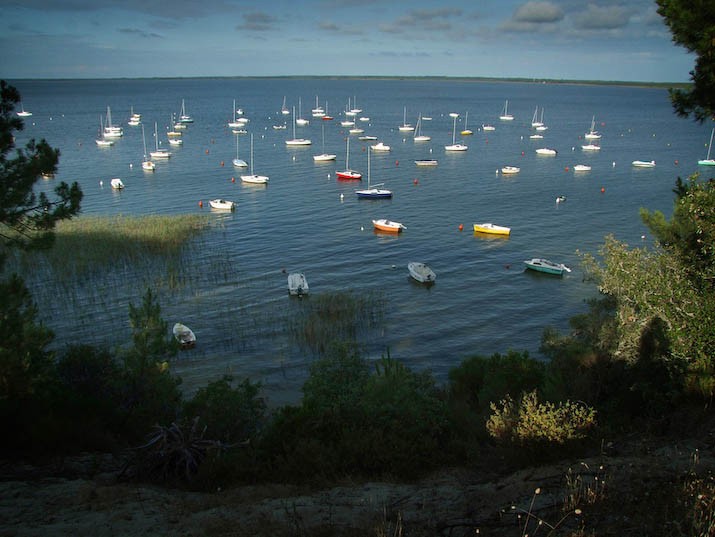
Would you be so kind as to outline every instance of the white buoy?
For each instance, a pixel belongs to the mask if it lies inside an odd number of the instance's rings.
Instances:
[[[612,162],[612,167],[615,167],[616,165],[615,161]]]
[[[104,186],[103,185],[103,181],[101,179],[99,182],[100,187]]]
[[[342,200],[344,199],[344,195],[342,192],[340,195],[340,199]]]
[[[133,164],[131,162],[129,165],[130,169],[133,168]]]
[[[364,231],[364,227],[362,225],[360,228],[361,231]]]

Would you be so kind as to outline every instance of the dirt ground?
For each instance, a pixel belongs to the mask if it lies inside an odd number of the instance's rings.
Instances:
[[[435,536],[497,535],[517,537],[533,533],[557,535],[654,535],[653,531],[642,533],[638,516],[648,517],[648,491],[676,486],[688,474],[714,475],[715,467],[713,443],[705,439],[678,443],[635,442],[627,446],[610,446],[602,455],[584,460],[564,461],[487,479],[467,470],[446,470],[414,483],[343,483],[321,490],[308,490],[286,485],[245,486],[199,493],[121,481],[112,458],[89,456],[65,461],[60,468],[0,464],[0,537],[79,536],[105,537],[122,536],[318,536],[322,535]],[[608,504],[608,517],[602,510]]]

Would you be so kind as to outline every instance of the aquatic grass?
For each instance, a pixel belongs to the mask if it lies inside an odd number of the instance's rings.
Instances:
[[[298,304],[297,312],[291,319],[288,330],[299,346],[310,349],[317,354],[322,354],[334,341],[358,341],[359,337],[380,324],[384,316],[385,299],[381,293],[374,292],[361,294],[350,292],[335,292],[311,295],[301,300],[295,300]]]

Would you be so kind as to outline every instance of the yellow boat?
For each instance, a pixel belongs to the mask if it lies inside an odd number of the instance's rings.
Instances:
[[[493,234],[500,235],[510,235],[510,228],[489,223],[483,223],[481,224],[474,224],[474,231],[477,232]]]

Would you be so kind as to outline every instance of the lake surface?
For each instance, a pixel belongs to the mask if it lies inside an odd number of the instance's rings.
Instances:
[[[542,329],[548,325],[567,331],[569,317],[586,310],[585,300],[595,295],[594,285],[584,281],[576,250],[595,253],[608,233],[634,246],[649,242],[637,212],[641,206],[671,215],[675,179],[698,171],[697,160],[705,157],[711,128],[674,116],[666,90],[652,88],[428,80],[264,79],[180,79],[170,80],[16,81],[25,109],[33,112],[17,142],[43,137],[62,152],[56,181],[79,182],[84,192],[83,213],[109,215],[208,213],[217,224],[190,245],[185,258],[186,284],[178,290],[159,289],[163,316],[172,325],[177,319],[192,327],[199,338],[196,350],[181,353],[172,366],[191,388],[229,373],[262,381],[272,403],[295,398],[314,354],[298,345],[284,328],[305,303],[288,297],[285,272],[305,272],[313,295],[343,290],[382,298],[385,312],[379,326],[360,336],[371,359],[388,352],[415,370],[431,369],[440,381],[467,356],[518,349],[537,356]],[[58,345],[78,341],[112,346],[121,344],[128,331],[128,302],[138,304],[148,284],[146,267],[124,266],[88,277],[79,290],[61,290],[40,271],[26,275],[47,325],[56,331]],[[131,110],[141,113],[147,147],[154,148],[154,122],[163,147],[172,116],[179,113],[182,101],[194,121],[183,134],[183,146],[170,148],[174,155],[151,173],[142,171],[142,128],[126,126]],[[371,179],[394,191],[392,200],[359,200],[353,191],[367,185],[367,144],[339,124],[349,103],[370,121],[357,122],[367,133],[392,146],[390,153],[371,153]],[[267,187],[243,185],[231,161],[238,155],[250,161],[249,134],[234,134],[226,124],[233,118],[233,99],[250,121],[245,129],[254,136],[254,172],[271,177]],[[523,260],[541,256],[569,265],[574,270],[560,279],[524,270]],[[110,148],[98,148],[94,141],[108,106],[125,135]],[[406,266],[412,260],[427,262],[437,273],[437,284],[428,288],[409,281]],[[279,113],[284,100],[311,123],[296,129],[296,136],[313,140],[310,147],[286,147],[285,140],[293,137],[291,116]],[[414,142],[411,134],[397,131],[405,115],[414,126],[419,114],[432,118],[421,125],[430,142]],[[402,222],[408,228],[397,237],[374,233],[371,221],[380,217]],[[507,240],[472,233],[475,222],[491,222],[512,228]],[[350,166],[363,172],[363,182],[338,182],[334,173],[345,166],[347,136],[350,140]],[[581,150],[593,116],[602,135],[599,152]],[[214,198],[234,199],[238,206],[234,213],[212,213],[207,201]],[[531,120],[537,106],[548,128],[542,140],[532,140]],[[454,122],[449,113],[459,113],[455,135],[470,147],[467,152],[449,153],[443,147],[452,142]],[[310,116],[317,98],[335,120],[326,122]],[[315,163],[312,156],[323,152],[328,152],[338,155],[335,162]],[[510,177],[496,172],[505,165],[520,166],[521,172]],[[416,167],[414,159],[437,158],[435,168]],[[127,188],[118,193],[108,186],[111,178],[120,177]],[[656,160],[656,168],[633,168],[632,160]],[[554,158],[535,154],[540,146],[559,150]],[[514,121],[499,121],[506,100]],[[593,166],[590,172],[574,173],[576,163]],[[462,137],[465,121],[474,134]],[[482,124],[493,124],[495,131],[482,131]],[[52,189],[52,179],[39,188]],[[151,274],[161,282],[167,274]],[[285,131],[272,128],[285,122]]]

